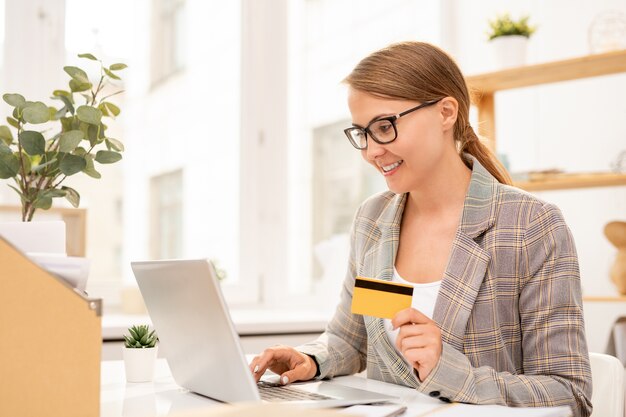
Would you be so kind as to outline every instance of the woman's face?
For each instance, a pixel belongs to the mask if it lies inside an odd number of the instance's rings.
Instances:
[[[419,189],[451,153],[458,158],[452,137],[450,122],[445,114],[446,99],[443,101],[407,114],[396,120],[397,137],[393,142],[382,145],[375,142],[368,133],[367,142],[367,149],[361,151],[363,158],[385,177],[389,190],[399,194]],[[350,87],[348,95],[348,103],[354,125],[366,128],[373,120],[383,117],[395,115],[421,104],[421,102],[381,98]]]

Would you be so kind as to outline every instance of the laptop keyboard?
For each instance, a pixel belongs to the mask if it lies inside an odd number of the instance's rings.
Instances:
[[[260,381],[257,385],[259,390],[260,395],[263,400],[270,402],[297,401],[310,400],[316,401],[334,399],[331,397],[302,390],[291,386],[285,386],[264,381]]]

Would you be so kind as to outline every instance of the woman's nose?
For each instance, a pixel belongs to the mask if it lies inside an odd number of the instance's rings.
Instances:
[[[368,136],[367,143],[367,149],[363,151],[364,153],[364,157],[369,160],[373,160],[377,157],[381,155],[386,151],[384,145],[379,144],[370,138]]]

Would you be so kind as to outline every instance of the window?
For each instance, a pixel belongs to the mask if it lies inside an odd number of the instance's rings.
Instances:
[[[152,178],[150,186],[150,243],[150,254],[152,259],[174,259],[182,257],[183,253],[183,180],[182,169],[171,173],[161,174]]]
[[[152,85],[156,85],[176,73],[183,69],[186,57],[185,50],[186,39],[185,32],[185,0],[152,0],[151,51],[151,73]]]

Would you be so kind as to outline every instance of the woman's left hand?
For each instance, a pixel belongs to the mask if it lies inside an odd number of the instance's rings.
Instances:
[[[397,313],[391,322],[394,329],[400,328],[397,338],[396,346],[417,372],[420,381],[424,381],[437,364],[442,352],[442,342],[440,329],[435,322],[416,309],[408,308]]]

